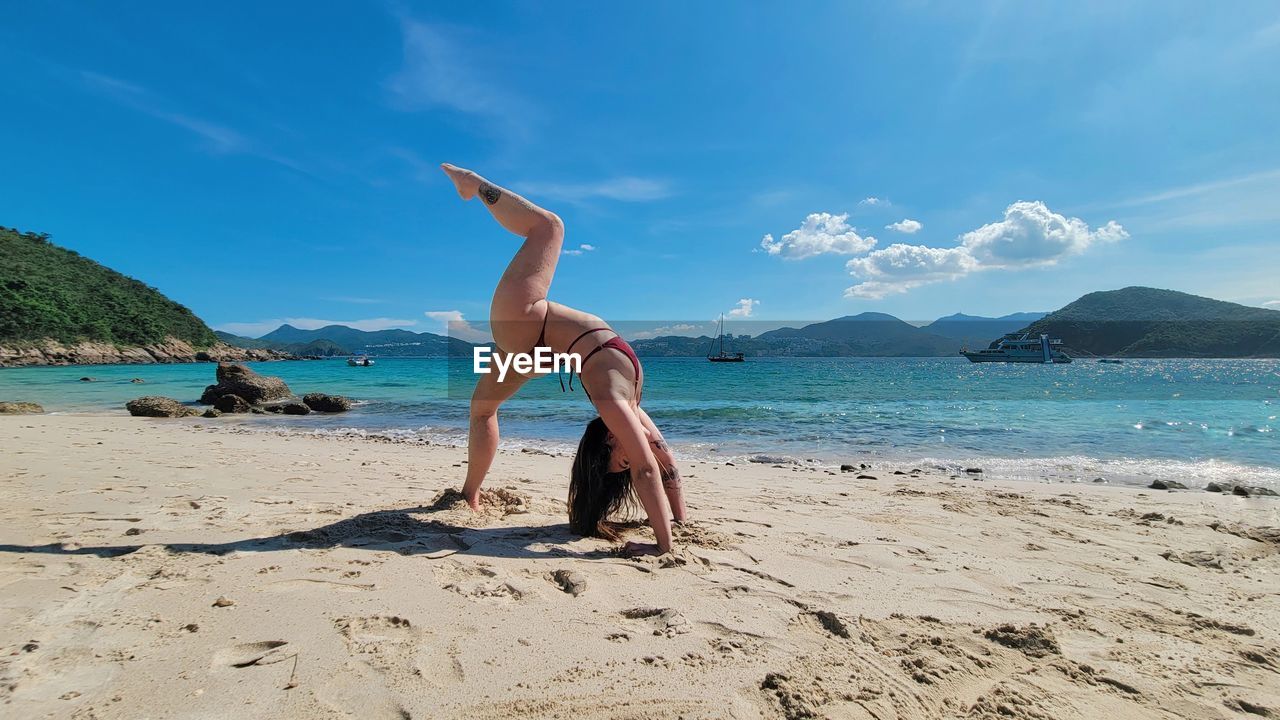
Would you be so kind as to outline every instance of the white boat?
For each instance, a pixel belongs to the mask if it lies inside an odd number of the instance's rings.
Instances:
[[[976,351],[963,349],[959,352],[972,362],[1053,363],[1070,363],[1073,359],[1060,349],[1062,339],[1052,339],[1046,334],[1040,334],[1037,338],[1030,333],[1010,333],[992,342],[988,348]]]
[[[366,356],[359,356],[357,357],[352,357],[347,359],[348,366],[359,367],[367,367],[375,365],[374,361]]]

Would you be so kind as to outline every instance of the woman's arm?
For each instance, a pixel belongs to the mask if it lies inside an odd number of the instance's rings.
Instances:
[[[688,516],[683,496],[681,475],[673,454],[656,425],[643,409],[638,409],[638,415],[641,422],[648,431],[650,445],[661,470],[662,485],[675,521],[684,522]]]
[[[672,548],[672,541],[669,515],[660,481],[661,471],[648,440],[643,423],[625,398],[610,397],[601,399],[595,404],[600,416],[625,451],[630,463],[632,485],[647,515],[654,532],[658,550],[663,553],[670,552]]]

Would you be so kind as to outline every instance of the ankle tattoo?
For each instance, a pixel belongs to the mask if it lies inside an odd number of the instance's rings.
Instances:
[[[492,205],[496,204],[502,196],[501,190],[487,183],[482,182],[478,191],[480,195],[487,204]]]

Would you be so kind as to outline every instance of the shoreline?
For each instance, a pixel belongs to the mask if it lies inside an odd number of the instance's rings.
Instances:
[[[763,446],[753,450],[723,452],[673,440],[678,457],[702,462],[794,467],[853,477],[866,473],[903,477],[916,471],[975,482],[994,481],[1073,487],[1106,486],[1149,491],[1154,480],[1175,480],[1187,486],[1173,492],[1212,492],[1205,489],[1210,483],[1259,487],[1280,493],[1280,468],[1246,465],[1213,459],[1179,460],[1164,458],[1102,458],[1067,455],[1017,457],[972,455],[947,459],[931,455],[894,455],[879,449],[860,448],[840,455],[831,449],[799,454],[773,454]],[[465,449],[465,429],[422,426],[417,428],[362,427],[357,424],[309,428],[316,418],[300,419],[287,416],[227,415],[217,418],[159,419],[234,433],[326,437]],[[503,432],[502,449],[571,457],[577,442]],[[130,418],[125,410],[74,410],[47,411],[46,416]],[[327,415],[326,419],[339,422],[349,415]],[[851,465],[858,469],[841,472],[841,465]],[[979,473],[965,472],[970,468],[979,468]]]
[[[1198,492],[1168,493],[1118,487],[958,480],[936,473],[862,480],[809,468],[688,462],[686,486],[692,515],[675,558],[620,559],[609,542],[567,534],[564,512],[568,458],[502,450],[494,465],[484,514],[474,515],[447,492],[461,486],[466,452],[453,447],[207,429],[213,423],[98,416],[7,416],[0,419],[6,450],[0,461],[0,604],[0,701],[23,717],[163,717],[236,713],[245,717],[428,717],[739,718],[810,717],[1221,718],[1247,707],[1280,709],[1274,678],[1280,663],[1280,539],[1271,502]]]

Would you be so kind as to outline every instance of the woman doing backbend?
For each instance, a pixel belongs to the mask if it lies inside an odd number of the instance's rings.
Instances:
[[[646,513],[658,543],[627,543],[627,552],[655,554],[669,552],[672,547],[671,521],[684,522],[686,514],[678,468],[659,430],[640,405],[644,377],[641,364],[630,346],[598,317],[548,300],[548,293],[562,249],[565,228],[559,217],[469,171],[446,163],[442,168],[465,201],[478,196],[499,225],[525,239],[500,279],[491,302],[490,321],[497,353],[531,353],[535,347],[548,347],[552,353],[577,353],[581,358],[580,383],[599,414],[586,427],[573,462],[569,492],[569,521],[573,532],[616,540],[620,534],[607,518],[630,505],[633,491]],[[468,468],[463,493],[471,508],[479,510],[480,487],[495,456],[499,441],[498,410],[529,378],[511,371],[501,383],[496,372],[481,375],[471,399],[468,450]]]

